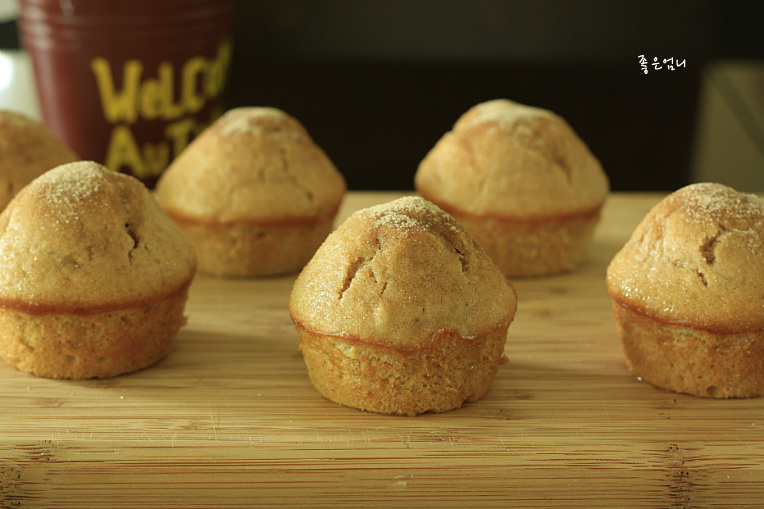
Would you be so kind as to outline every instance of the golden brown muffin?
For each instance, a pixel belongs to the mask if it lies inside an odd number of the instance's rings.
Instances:
[[[0,357],[17,369],[42,377],[78,379],[111,377],[150,366],[168,353],[179,329],[185,322],[183,311],[195,270],[195,254],[180,229],[166,216],[144,185],[132,177],[112,172],[94,162],[78,162],[59,166],[43,174],[23,189],[0,215]]]
[[[312,383],[328,399],[347,406],[387,414],[414,415],[429,411],[442,412],[459,407],[466,401],[476,401],[486,392],[499,367],[506,359],[503,354],[508,328],[515,314],[517,303],[514,288],[479,246],[450,215],[420,197],[408,197],[356,212],[329,236],[297,278],[290,297],[289,310],[298,332],[300,346]]]
[[[661,389],[715,398],[740,398],[764,395],[764,200],[754,195],[744,194],[719,184],[703,183],[687,186],[666,197],[649,212],[607,268],[607,288],[612,299],[618,333],[627,364],[633,373]]]
[[[4,110],[0,110],[0,211],[2,211],[19,190],[41,174],[59,165],[76,161],[77,157],[69,148],[42,124],[22,114]]]
[[[185,232],[197,251],[200,271],[219,277],[245,277],[268,276],[295,272],[302,268],[331,230],[333,221],[346,191],[345,180],[320,147],[314,143],[305,129],[296,119],[275,108],[250,107],[230,110],[194,140],[166,171],[157,184],[156,191],[160,204]]]
[[[564,119],[547,110],[523,105],[500,98],[476,105],[461,116],[454,125],[435,145],[420,163],[415,178],[415,186],[421,196],[433,202],[455,217],[482,246],[506,275],[517,277],[539,276],[572,270],[585,259],[603,205],[609,191],[608,180],[598,161]]]

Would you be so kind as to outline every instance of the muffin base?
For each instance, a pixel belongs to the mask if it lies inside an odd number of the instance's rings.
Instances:
[[[0,357],[17,369],[40,377],[66,379],[108,378],[136,371],[153,365],[168,354],[180,328],[185,324],[184,309],[188,293],[186,288],[173,296],[143,308],[118,310],[92,314],[32,314],[13,309],[0,309]]]
[[[297,272],[308,262],[332,229],[333,216],[320,218],[295,224],[264,226],[247,223],[230,223],[208,224],[190,222],[173,217],[184,232],[196,251],[199,271],[208,275],[225,278],[266,277]]]
[[[494,378],[499,366],[507,361],[503,353],[508,327],[504,326],[478,338],[464,339],[455,331],[445,331],[438,334],[429,348],[403,349],[310,332],[297,325],[300,347],[311,381],[317,390],[328,399],[345,406],[383,414],[396,414],[412,416],[426,412],[443,412],[458,408],[465,402],[474,402],[484,395]]]
[[[510,277],[535,277],[571,271],[581,264],[586,257],[599,217],[596,213],[592,216],[574,216],[567,218],[516,220],[486,216],[486,217],[455,216],[486,251],[504,274]]]
[[[613,308],[618,333],[627,365],[633,374],[663,390],[712,398],[748,398],[764,395],[764,331],[753,331],[741,333],[716,332],[682,325],[661,322],[614,301]]]
[[[481,215],[464,212],[452,206],[430,200],[458,220],[470,234],[474,237],[503,273],[509,277],[535,277],[568,272],[579,266],[586,258],[594,232],[598,223],[601,206],[589,210],[558,216],[517,218],[489,214]]]

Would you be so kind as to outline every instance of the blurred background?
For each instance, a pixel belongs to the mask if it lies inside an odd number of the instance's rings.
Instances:
[[[237,0],[233,58],[225,106],[276,106],[298,118],[344,174],[351,189],[413,189],[413,175],[422,157],[463,112],[478,102],[501,97],[552,110],[566,118],[603,164],[614,190],[646,190],[671,191],[693,181],[718,181],[750,193],[764,190],[764,1],[682,0]],[[13,23],[0,24],[0,48],[14,48]],[[639,58],[646,58],[646,74]]]
[[[694,179],[722,181],[742,190],[764,191],[764,2],[705,0],[320,0],[240,0],[237,5],[235,50],[229,99],[231,106],[258,104],[277,106],[298,117],[344,173],[351,188],[410,189],[418,161],[462,113],[477,102],[502,97],[552,110],[565,117],[600,159],[616,190],[672,190]],[[661,69],[641,70],[638,56],[661,61]],[[672,57],[676,65],[672,72],[662,61]]]

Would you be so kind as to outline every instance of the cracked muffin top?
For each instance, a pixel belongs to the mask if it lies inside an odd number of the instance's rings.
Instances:
[[[356,212],[330,235],[296,280],[290,298],[289,311],[296,324],[312,332],[401,348],[427,348],[437,333],[445,330],[458,332],[465,339],[481,336],[511,322],[517,306],[516,293],[511,285],[473,238],[453,218],[431,203],[419,197],[407,197]]]
[[[56,167],[34,180],[15,197],[0,216],[0,306],[35,313],[62,312],[105,312],[134,305],[141,306],[172,296],[191,282],[197,265],[194,251],[179,228],[164,213],[144,185],[133,177],[113,172],[94,162],[77,162]]]
[[[462,115],[449,132],[445,133],[420,163],[415,178],[416,189],[426,198],[448,209],[452,207],[464,213],[503,216],[513,218],[542,217],[596,210],[604,203],[609,190],[608,180],[597,159],[564,119],[548,110],[519,104],[505,99],[498,99],[476,105]]]
[[[764,329],[764,199],[752,194],[745,194],[720,184],[702,183],[687,186],[668,196],[654,207],[637,227],[632,236],[610,263],[607,273],[607,288],[612,298],[626,306],[663,321],[721,332],[741,332]]]
[[[31,181],[45,172],[59,165],[75,161],[77,157],[68,147],[41,123],[19,113],[0,109],[0,211],[4,208],[17,192]]]
[[[196,138],[171,164],[161,177],[156,187],[157,198],[164,209],[175,218],[206,223],[248,222],[262,225],[321,217],[335,212],[343,197],[346,188],[344,179],[321,148],[315,144],[301,123],[281,110],[265,107],[244,107],[229,110]]]

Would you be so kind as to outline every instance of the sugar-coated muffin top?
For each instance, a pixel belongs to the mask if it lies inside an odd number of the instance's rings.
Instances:
[[[454,208],[464,213],[514,218],[542,217],[590,212],[602,206],[609,191],[609,182],[599,162],[564,119],[548,110],[524,105],[503,98],[478,104],[463,114],[449,132],[445,133],[420,163],[415,178],[415,186],[422,195],[447,209]]]
[[[16,196],[0,216],[0,305],[32,312],[103,312],[131,305],[145,305],[170,296],[191,282],[196,268],[195,253],[182,232],[161,209],[146,187],[136,178],[110,171],[97,163],[84,161],[62,165],[50,170],[33,181]]]
[[[465,340],[485,334],[503,325],[508,326],[514,316],[517,304],[515,290],[478,244],[453,218],[431,203],[419,197],[406,197],[388,203],[361,210],[355,213],[330,235],[296,280],[291,294],[289,308],[294,322],[312,332],[401,348],[427,348],[438,331],[456,330]]]
[[[325,216],[335,212],[343,197],[346,189],[344,178],[324,152],[313,140],[300,122],[279,109],[267,107],[242,107],[229,110],[198,136],[171,164],[157,183],[156,192],[161,206],[176,218],[207,223],[251,222],[261,224],[273,223]]]
[[[660,320],[721,332],[740,332],[764,329],[764,199],[752,194],[744,194],[724,185],[713,183],[700,183],[687,186],[671,194],[655,206],[637,227],[630,239],[610,263],[607,273],[607,287],[611,296],[620,303]]]
[[[0,110],[0,211],[5,208],[14,195],[35,178],[47,171],[62,164],[76,161],[77,157],[72,150],[68,147],[41,123],[22,114],[5,110]]]

